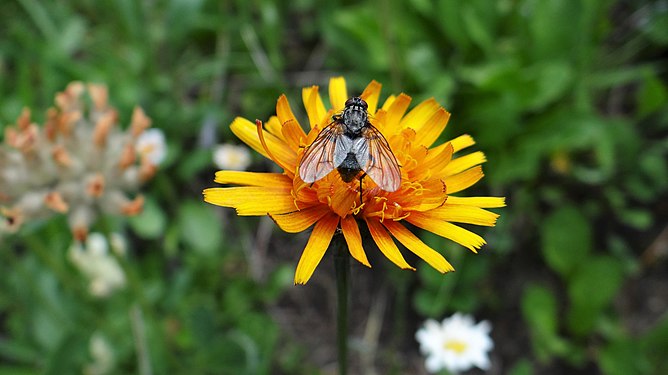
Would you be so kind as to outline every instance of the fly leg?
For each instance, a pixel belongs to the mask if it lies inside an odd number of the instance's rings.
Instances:
[[[360,189],[359,187],[360,197],[360,207],[361,207],[363,203],[362,198],[362,186],[363,178],[368,174],[364,173],[360,176],[359,180],[360,182]]]

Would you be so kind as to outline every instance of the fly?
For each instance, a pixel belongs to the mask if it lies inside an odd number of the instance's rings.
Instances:
[[[300,162],[299,169],[300,178],[307,183],[312,183],[321,179],[336,169],[344,182],[349,182],[356,178],[360,178],[360,196],[363,176],[368,176],[377,184],[379,188],[388,192],[394,192],[400,187],[401,175],[398,163],[385,137],[368,121],[368,104],[359,97],[352,97],[346,101],[345,106],[342,112],[332,117],[332,122],[320,132],[314,141],[306,150]]]

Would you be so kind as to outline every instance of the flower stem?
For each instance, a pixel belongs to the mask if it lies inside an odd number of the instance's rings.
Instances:
[[[333,240],[335,269],[337,289],[337,340],[339,372],[340,375],[347,375],[347,336],[348,314],[349,284],[349,278],[350,256],[342,235],[339,234],[334,236]]]

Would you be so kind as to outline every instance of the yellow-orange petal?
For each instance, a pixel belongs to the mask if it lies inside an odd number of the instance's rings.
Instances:
[[[445,205],[436,209],[429,211],[429,215],[433,218],[452,222],[472,224],[482,226],[494,226],[499,216],[498,214],[483,209],[478,207],[463,205],[457,205],[449,204],[450,200],[449,198]]]
[[[391,95],[386,99],[381,108],[382,110],[387,111],[393,103],[396,98],[396,96],[395,95]]]
[[[271,134],[275,136],[282,141],[286,142],[285,141],[282,131],[282,126],[280,122],[279,121],[277,116],[271,116],[268,121],[264,123],[264,125],[267,131]]]
[[[325,253],[327,249],[339,222],[339,217],[335,215],[327,215],[319,220],[314,227],[308,242],[303,252],[296,269],[294,281],[295,284],[304,284],[309,280]]]
[[[345,79],[342,77],[331,77],[329,83],[329,97],[332,108],[335,112],[339,112],[343,109],[348,98],[348,96]]]
[[[298,233],[304,231],[331,211],[326,205],[317,205],[309,207],[300,210],[278,215],[269,215],[279,227],[284,231],[290,233]]]
[[[306,133],[303,130],[299,124],[294,120],[289,120],[283,123],[282,129],[283,135],[289,147],[295,152],[297,152],[299,148],[305,146],[304,143],[307,137]]]
[[[382,86],[378,81],[372,80],[363,91],[360,97],[366,101],[368,105],[368,112],[373,115],[376,113],[378,103]]]
[[[289,102],[284,93],[277,99],[276,109],[276,113],[280,123],[284,124],[288,121],[295,121],[299,126],[299,124],[295,116],[290,107]]]
[[[280,187],[290,189],[294,181],[284,174],[278,173],[265,173],[241,171],[222,170],[217,172],[216,172],[214,181],[221,184],[228,184],[254,186]]]
[[[406,114],[401,121],[401,129],[409,127],[416,130],[420,129],[425,122],[433,115],[440,106],[433,97],[426,100],[417,105]]]
[[[409,250],[425,261],[434,268],[440,272],[443,273],[454,271],[454,269],[450,263],[439,253],[427,245],[403,225],[395,221],[389,220],[385,220],[383,224],[397,240],[405,246]]]
[[[370,219],[365,219],[371,235],[381,252],[391,261],[399,267],[403,269],[408,269],[415,270],[415,268],[411,267],[405,260],[394,242],[383,226],[378,220]]]
[[[423,121],[416,131],[416,138],[415,143],[429,147],[435,142],[446,127],[451,114],[444,109],[439,107],[433,112],[432,116]]]
[[[290,193],[291,189],[266,187],[259,187],[252,186],[248,187],[208,188],[203,191],[205,201],[209,203],[225,207],[231,207],[236,209],[238,214],[244,216],[259,216],[267,214],[281,214],[294,211],[296,209],[293,198]]]
[[[451,142],[455,152],[457,152],[463,149],[471,146],[475,144],[475,142],[473,138],[469,135],[468,134],[464,134],[450,141]]]
[[[477,151],[470,154],[462,156],[452,160],[442,171],[443,176],[448,176],[456,174],[464,171],[474,166],[479,165],[486,162],[486,157],[481,151]]]
[[[414,170],[409,173],[417,179],[418,179],[422,176],[426,175],[428,171],[431,171],[431,175],[441,175],[441,171],[450,163],[454,150],[450,143],[446,143],[444,147],[440,147],[436,149],[429,150],[423,162],[417,166]]]
[[[484,175],[480,166],[476,166],[463,172],[450,176],[444,178],[447,188],[448,193],[451,194],[461,191],[473,185],[483,177]]]
[[[304,88],[302,90],[302,97],[303,101],[309,120],[310,129],[320,124],[325,116],[327,112],[320,96],[319,91],[319,87],[314,85],[310,87]]]
[[[341,229],[345,239],[350,253],[352,257],[364,265],[370,268],[371,266],[369,263],[363,248],[361,236],[357,222],[353,215],[349,215],[341,219],[340,223]]]
[[[482,237],[465,229],[448,222],[431,217],[428,213],[412,212],[411,215],[406,218],[406,221],[428,231],[458,243],[474,252],[487,242]]]
[[[272,159],[263,146],[258,134],[256,125],[248,120],[237,116],[230,126],[233,133],[241,140],[256,151],[272,161]],[[267,133],[264,136],[267,146],[271,151],[272,155],[278,159],[280,163],[290,167],[293,172],[296,166],[296,153],[287,146],[287,144],[275,136]]]
[[[381,129],[386,135],[390,135],[398,133],[401,130],[399,126],[401,120],[409,106],[411,101],[411,97],[405,94],[401,93],[392,103],[387,110],[387,114],[384,119],[384,122]]]
[[[450,204],[468,205],[483,208],[498,208],[506,206],[505,201],[505,197],[464,197],[448,196],[447,202]]]
[[[395,207],[399,207],[404,211],[398,212],[399,216],[391,215],[392,218],[403,217],[407,211],[427,211],[432,210],[441,206],[446,202],[447,197],[445,184],[442,180],[436,179],[431,179],[414,185],[418,186],[411,186],[411,190],[405,191],[398,191],[387,196],[395,200],[395,202],[387,204],[390,211]]]
[[[320,190],[319,195],[326,195],[330,200],[329,206],[335,213],[341,217],[345,217],[349,212],[355,201],[359,202],[359,191],[352,187],[351,185],[357,185],[357,183],[344,183],[338,180],[338,176],[333,176],[334,182],[334,189]]]

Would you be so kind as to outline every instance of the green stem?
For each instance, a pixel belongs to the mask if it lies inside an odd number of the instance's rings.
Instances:
[[[152,316],[151,305],[146,298],[142,288],[142,282],[136,265],[129,261],[130,252],[129,250],[125,257],[120,255],[110,247],[112,243],[111,238],[112,231],[111,226],[106,216],[102,216],[99,220],[99,226],[109,246],[110,253],[121,266],[126,276],[133,294],[136,301],[129,309],[132,333],[133,334],[138,365],[138,371],[140,375],[153,375],[152,366],[146,334],[146,328],[143,315],[145,310]]]
[[[337,290],[337,340],[339,371],[340,375],[347,375],[347,336],[348,314],[349,282],[350,256],[342,235],[338,234],[333,237],[334,258]]]

